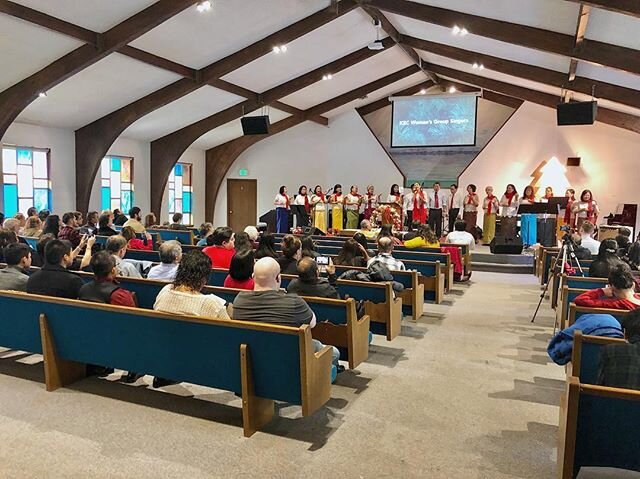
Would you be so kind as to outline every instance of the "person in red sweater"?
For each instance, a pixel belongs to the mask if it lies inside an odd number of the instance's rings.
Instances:
[[[229,269],[231,262],[231,260],[235,253],[235,240],[233,231],[228,227],[217,227],[214,231],[207,239],[208,246],[202,250],[211,259],[213,268]]]
[[[153,250],[153,243],[151,235],[148,233],[144,233],[146,239],[144,240],[138,238],[133,228],[129,226],[122,228],[121,234],[127,241],[127,248],[135,250],[145,250],[149,251]]]
[[[575,298],[575,304],[579,306],[598,308],[604,308],[622,310],[634,310],[640,307],[640,294],[635,294],[634,291],[635,282],[630,269],[626,264],[620,264],[612,269],[609,274],[608,281],[609,285],[605,288],[596,289],[588,291]]]
[[[224,282],[224,287],[248,290],[254,290],[253,270],[255,261],[255,254],[253,250],[243,250],[237,252],[232,258],[230,265],[229,272]]]

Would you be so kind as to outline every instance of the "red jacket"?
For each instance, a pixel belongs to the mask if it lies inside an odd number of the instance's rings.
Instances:
[[[640,306],[626,299],[621,299],[613,297],[608,297],[604,295],[603,288],[588,291],[575,298],[574,303],[579,306],[598,308],[604,308],[620,310],[633,310],[639,308]],[[636,294],[635,297],[640,299],[640,295]]]
[[[128,248],[130,249],[141,250],[146,250],[151,251],[153,248],[153,241],[151,240],[147,241],[147,242],[146,246],[144,240],[138,239],[139,238],[134,238],[128,241]]]

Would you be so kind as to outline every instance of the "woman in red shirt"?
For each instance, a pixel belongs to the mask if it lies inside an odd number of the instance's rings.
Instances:
[[[232,257],[228,274],[224,282],[224,287],[248,290],[253,290],[254,285],[254,281],[252,277],[255,260],[255,255],[253,250],[244,250],[238,252]]]
[[[122,228],[121,234],[127,241],[127,245],[128,249],[141,250],[145,250],[149,251],[153,250],[153,243],[151,235],[149,233],[145,233],[146,240],[142,240],[137,238],[136,234],[133,228],[129,226]]]
[[[211,259],[213,268],[229,269],[231,260],[235,253],[235,239],[233,231],[228,227],[217,227],[214,231],[207,239],[207,244],[210,245],[202,250]]]
[[[635,282],[630,269],[626,264],[621,264],[611,270],[608,279],[609,286],[602,288],[588,291],[575,298],[575,305],[596,308],[604,308],[622,310],[632,310],[640,308],[640,295],[634,293]]]

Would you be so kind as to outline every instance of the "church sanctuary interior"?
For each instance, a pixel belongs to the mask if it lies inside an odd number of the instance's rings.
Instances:
[[[207,478],[608,479],[640,477],[640,0],[0,0],[0,437],[0,478]]]

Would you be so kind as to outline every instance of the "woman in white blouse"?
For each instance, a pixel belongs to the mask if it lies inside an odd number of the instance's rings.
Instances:
[[[575,216],[576,220],[576,226],[578,230],[584,221],[589,221],[596,226],[599,213],[599,208],[597,203],[593,198],[591,190],[586,189],[581,192],[580,201],[573,201],[571,209]]]
[[[287,194],[287,190],[286,186],[281,186],[278,193],[275,198],[274,203],[276,207],[276,225],[277,233],[287,233],[289,229],[289,220],[290,200]]]
[[[513,238],[516,236],[517,224],[517,212],[519,204],[519,197],[514,184],[508,184],[505,192],[500,200],[501,212],[501,234],[508,238]]]

